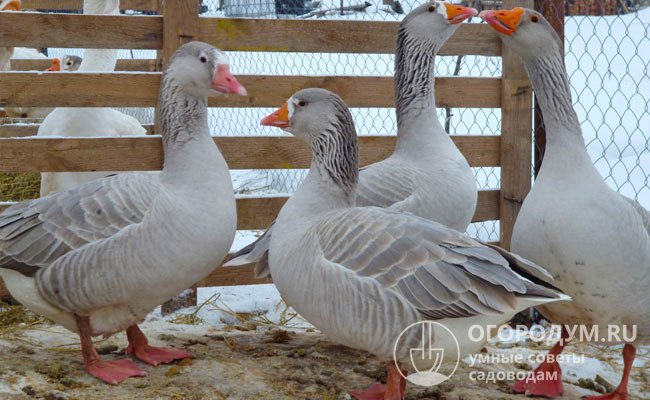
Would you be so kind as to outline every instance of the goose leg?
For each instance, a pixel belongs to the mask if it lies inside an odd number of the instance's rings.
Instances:
[[[628,392],[627,388],[628,384],[628,380],[631,369],[636,353],[636,348],[632,344],[626,343],[623,349],[624,369],[623,375],[621,381],[616,389],[612,393],[596,396],[587,396],[583,398],[586,400],[628,400]]]
[[[126,359],[111,361],[106,361],[101,359],[94,346],[91,337],[91,331],[89,318],[75,315],[77,325],[81,342],[82,353],[88,373],[105,382],[111,384],[117,384],[130,377],[138,377],[147,375],[144,371],[139,370],[133,361]]]
[[[155,366],[172,362],[173,361],[191,357],[191,354],[183,350],[173,348],[157,347],[150,346],[146,337],[136,324],[127,328],[126,332],[129,343],[127,350],[127,354],[134,354],[136,358],[148,364]]]
[[[561,353],[568,342],[569,336],[567,331],[563,326],[562,330],[561,339],[550,349],[544,362],[541,364],[524,379],[514,384],[512,388],[515,393],[524,393],[528,396],[539,396],[552,398],[561,396],[563,394],[562,373],[559,363],[557,361],[557,356]]]
[[[376,383],[363,390],[350,390],[349,393],[354,399],[359,400],[401,400],[404,396],[406,385],[406,380],[400,373],[394,362],[388,360],[387,365],[387,385]]]

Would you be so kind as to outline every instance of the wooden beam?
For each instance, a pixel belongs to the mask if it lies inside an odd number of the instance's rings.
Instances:
[[[180,46],[191,41],[198,39],[199,33],[199,19],[198,12],[200,4],[198,0],[164,0],[162,4],[163,22],[163,44],[162,48],[163,64],[164,68],[172,56]]]
[[[229,19],[200,17],[198,27],[198,40],[203,40],[227,51],[257,51],[394,54],[398,22],[253,19]],[[163,45],[163,22],[161,16],[112,16],[34,13],[0,13],[0,46],[52,47],[161,49]],[[485,24],[463,24],[441,49],[439,55],[474,55],[497,56],[501,54],[501,44],[495,32]],[[98,31],[95,26],[103,26]]]
[[[161,70],[160,66],[155,59],[118,59],[115,71],[127,71],[150,72],[156,72]],[[52,65],[52,59],[11,59],[11,67],[13,71],[44,71]]]
[[[0,107],[58,107],[151,107],[156,106],[161,73],[55,73],[5,72],[0,74]],[[238,78],[251,95],[246,97],[238,96],[222,96],[210,98],[210,107],[278,107],[299,89],[310,87],[321,87],[335,92],[341,96],[350,107],[394,107],[393,77],[338,76],[275,76],[239,75]],[[436,79],[435,92],[438,107],[490,108],[501,107],[501,78],[444,77]]]
[[[200,18],[200,39],[227,51],[250,51],[352,53],[393,54],[395,50],[396,37],[399,22],[312,20],[243,19]],[[497,56],[501,54],[501,44],[495,32],[485,24],[463,24],[439,51],[439,55],[474,55]]]
[[[162,17],[154,16],[81,15],[77,14],[19,13],[0,13],[0,46],[7,46],[45,48],[55,47],[72,48],[104,48],[153,49],[162,48]]]
[[[22,8],[25,10],[83,10],[83,0],[22,0]],[[120,0],[120,10],[154,11],[158,9],[156,0]]]
[[[11,138],[24,137],[35,136],[37,135],[40,124],[0,124],[0,138]],[[148,135],[154,135],[154,126],[151,124],[142,125],[146,130]]]
[[[238,229],[264,229],[273,221],[283,204],[287,201],[288,197],[249,198],[237,198]],[[224,267],[215,269],[209,276],[198,282],[197,287],[244,285],[253,284],[272,283],[271,279],[254,279],[252,265],[238,267]],[[477,207],[473,222],[484,221],[498,219],[499,207],[499,190],[484,190],[479,192]],[[0,278],[0,299],[9,295]],[[0,212],[5,209],[8,205],[0,205]]]
[[[265,229],[273,222],[284,204],[290,198],[286,196],[258,197],[246,197],[238,197],[236,201],[238,219],[237,226],[237,230]],[[477,207],[472,222],[479,222],[490,221],[499,219],[499,190],[480,190],[478,194]],[[0,203],[0,213],[14,203]]]
[[[0,172],[37,172],[134,171],[159,170],[162,166],[162,142],[159,136],[143,136],[139,137],[104,138],[8,138],[0,139]],[[283,136],[218,136],[215,140],[231,169],[289,169],[309,167],[311,152],[307,145],[295,137]],[[500,136],[481,136],[460,135],[451,136],[472,167],[496,166],[500,165]],[[395,136],[368,136],[364,135],[359,137],[360,147],[360,162],[362,166],[382,160],[392,153],[395,141]]]
[[[532,139],[532,87],[520,57],[505,45],[503,51],[502,101],[501,164],[500,239],[501,246],[506,249],[510,248],[511,238],[514,224],[518,213],[525,198],[531,187]],[[504,0],[503,8],[508,9],[518,6],[530,8],[534,7],[533,0]]]

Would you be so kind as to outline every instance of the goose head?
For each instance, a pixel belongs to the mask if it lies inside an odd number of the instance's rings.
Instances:
[[[337,128],[342,120],[347,125],[353,125],[351,116],[347,107],[339,96],[327,90],[318,88],[309,88],[298,91],[290,97],[282,107],[261,120],[261,125],[278,127],[310,143],[325,134],[338,134],[330,128]]]
[[[343,200],[346,206],[353,204],[358,176],[358,148],[356,132],[350,111],[344,101],[337,95],[327,90],[318,88],[310,88],[299,91],[292,95],[282,107],[262,120],[260,125],[278,127],[298,137],[310,145],[312,152],[312,167],[325,173],[319,176],[328,176],[338,189],[334,191],[342,190]]]
[[[70,72],[77,71],[81,64],[82,58],[77,56],[71,55],[65,55],[61,60],[54,58],[51,66],[46,71],[65,71]]]
[[[195,41],[184,44],[174,54],[165,73],[165,79],[171,79],[187,94],[199,98],[203,98],[223,94],[235,94],[246,96],[248,92],[229,71],[229,64],[226,54],[222,51],[206,43]]]
[[[558,53],[561,49],[561,43],[555,31],[548,21],[538,12],[525,8],[517,7],[510,10],[488,10],[481,12],[480,17],[486,21],[490,26],[496,30],[503,42],[517,53],[525,60],[529,60],[537,57]]]
[[[478,14],[478,12],[473,8],[452,4],[447,1],[437,0],[439,1],[430,1],[417,7],[408,14],[400,24],[400,32],[415,40],[433,45],[437,51],[456,30],[463,21]]]

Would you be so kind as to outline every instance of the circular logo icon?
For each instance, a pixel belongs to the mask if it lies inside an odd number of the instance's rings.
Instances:
[[[460,347],[457,339],[450,329],[440,323],[433,321],[421,321],[412,324],[402,330],[395,343],[393,353],[393,359],[398,370],[403,377],[410,382],[417,385],[429,387],[437,385],[449,379],[457,369],[460,359]],[[447,376],[439,371],[445,359],[455,359],[455,364],[452,370]],[[398,361],[406,358],[415,372],[406,376],[402,371]],[[405,355],[399,358],[400,353]],[[408,350],[405,354],[404,349]]]

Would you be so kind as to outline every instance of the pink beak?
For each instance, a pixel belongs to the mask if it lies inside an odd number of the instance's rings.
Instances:
[[[225,64],[218,64],[215,74],[211,83],[211,88],[221,93],[228,94],[237,94],[243,96],[247,96],[247,91],[229,71],[229,65]]]

